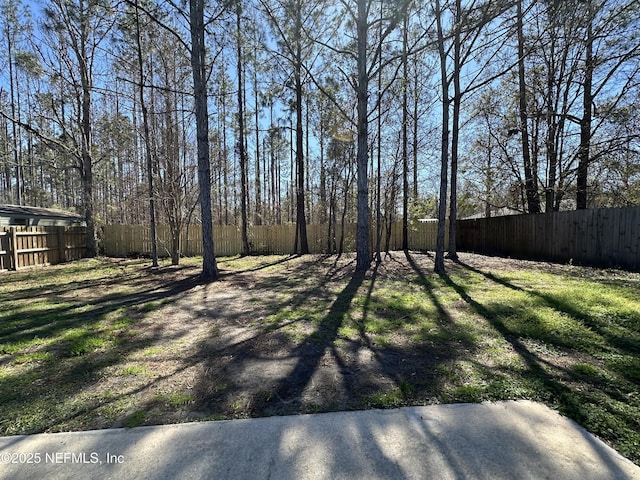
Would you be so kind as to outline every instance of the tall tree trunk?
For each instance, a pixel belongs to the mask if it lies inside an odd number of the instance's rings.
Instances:
[[[276,197],[275,199],[276,191],[276,162],[275,143],[276,127],[274,126],[273,105],[273,99],[270,97],[269,104],[270,121],[269,124],[269,146],[270,166],[269,171],[270,175],[269,180],[269,208],[271,216],[271,222],[276,224]]]
[[[307,234],[305,207],[305,168],[303,146],[303,140],[304,136],[303,125],[302,86],[302,47],[301,43],[302,29],[301,7],[298,1],[295,13],[295,54],[294,73],[296,104],[296,156],[297,174],[296,197],[296,232],[299,242],[301,254],[308,254],[309,250]]]
[[[547,177],[545,193],[545,212],[552,212],[555,200],[555,194],[558,159],[558,153],[556,147],[556,138],[558,131],[558,125],[555,114],[557,105],[554,99],[555,78],[557,70],[555,58],[556,52],[556,35],[554,31],[551,35],[550,43],[544,48],[548,55],[547,70],[546,101],[546,120],[547,128],[545,144],[546,148],[547,172]],[[551,20],[555,23],[556,19]]]
[[[540,202],[537,190],[537,180],[536,182],[537,171],[532,170],[531,153],[529,143],[526,82],[525,73],[525,58],[524,47],[525,43],[523,21],[522,0],[518,0],[517,5],[517,25],[518,47],[518,66],[519,88],[519,111],[522,140],[522,149],[527,205],[529,213],[540,213]]]
[[[367,0],[358,0],[357,5],[358,12],[357,25],[357,152],[356,156],[357,162],[357,222],[356,245],[356,271],[367,271],[371,262],[369,248],[369,217],[368,194],[368,96],[367,47],[368,23],[367,12]]]
[[[144,93],[144,75],[143,71],[144,67],[143,62],[141,40],[140,24],[138,2],[136,1],[135,13],[136,23],[136,39],[139,74],[139,97],[143,118],[143,130],[145,145],[145,153],[148,181],[149,206],[150,220],[150,226],[152,253],[152,263],[153,267],[158,267],[157,241],[155,207],[155,196],[153,182],[153,163],[151,149],[151,143],[148,118],[148,113]]]
[[[408,21],[406,7],[404,12],[403,27],[402,58],[403,75],[402,80],[402,155],[403,167],[402,171],[403,185],[403,206],[402,229],[402,250],[408,252],[409,247],[408,242],[408,214],[409,182],[408,178],[409,174],[408,169],[408,64],[407,54],[408,42]]]
[[[82,93],[81,116],[81,132],[82,136],[81,153],[81,174],[83,190],[83,202],[85,214],[86,228],[86,256],[91,257],[97,256],[97,249],[95,231],[93,187],[93,160],[91,151],[92,147],[91,99],[92,83],[90,67],[87,63],[88,59],[87,46],[90,25],[84,20],[81,26],[80,43],[75,50],[80,71]]]
[[[12,185],[11,179],[13,175],[10,162],[4,163],[4,168],[3,189],[9,192],[11,191]],[[8,147],[9,143],[9,130],[8,121],[5,117],[1,117],[0,121],[2,125],[2,131],[4,135],[2,140],[4,145]],[[9,152],[2,152],[7,158],[10,156]],[[56,192],[60,191],[56,187]]]
[[[341,215],[341,231],[338,250],[338,255],[342,255],[344,252],[344,245],[345,233],[346,219],[348,208],[349,192],[351,188],[352,174],[351,167],[347,165],[346,177],[344,181],[344,200],[343,207]]]
[[[254,92],[256,133],[255,136],[255,182],[256,186],[255,197],[254,225],[262,225],[262,202],[261,181],[260,158],[260,139],[259,116],[259,101],[257,75],[257,64],[254,73]]]
[[[381,263],[382,259],[381,252],[383,222],[382,221],[382,183],[381,166],[382,160],[381,156],[382,142],[382,102],[378,101],[377,122],[377,160],[376,183],[376,242],[375,247],[376,261]],[[378,68],[377,88],[378,92],[382,92],[382,58],[380,58]],[[382,37],[382,25],[383,13],[382,8],[380,8],[379,31]]]
[[[304,191],[305,202],[306,224],[313,224],[314,220],[313,221],[314,216],[312,192],[311,188],[310,171],[310,100],[308,95],[306,99],[305,118],[305,193]],[[305,232],[306,230],[306,225],[305,226]]]
[[[437,28],[437,43],[440,61],[442,98],[443,98],[442,113],[441,156],[440,189],[439,194],[438,217],[438,223],[436,243],[436,252],[434,270],[437,274],[445,274],[444,258],[445,244],[445,227],[447,207],[447,197],[449,142],[449,110],[450,106],[449,89],[449,81],[447,73],[447,62],[442,25],[442,12],[439,0],[435,0],[435,9]]]
[[[454,87],[451,150],[451,180],[449,226],[449,237],[447,257],[453,260],[458,260],[456,244],[457,206],[457,187],[458,157],[461,99],[462,95],[460,83],[461,66],[461,42],[460,33],[462,17],[461,11],[462,9],[461,0],[456,0],[454,42],[453,81]]]
[[[593,80],[593,14],[593,8],[591,4],[591,0],[587,0],[588,5],[587,34],[585,49],[585,75],[583,89],[583,115],[580,121],[580,144],[578,154],[577,185],[576,204],[576,209],[586,209],[588,204],[587,199],[588,167],[590,159],[590,148],[593,98],[592,86]]]
[[[327,222],[327,175],[324,148],[324,123],[321,119],[319,123],[320,133],[319,131],[320,165],[320,189],[319,196],[320,200],[319,223],[323,224]]]
[[[243,62],[242,48],[241,15],[242,13],[241,2],[237,0],[236,7],[237,63],[238,87],[238,131],[239,137],[237,142],[238,146],[241,181],[241,229],[242,251],[242,255],[249,255],[250,251],[247,230],[247,199],[248,195],[247,180],[247,157],[245,145],[244,104]]]
[[[419,88],[419,77],[417,69],[414,73],[414,80],[413,125],[413,141],[412,145],[413,163],[413,199],[414,203],[418,201],[419,194],[418,187],[418,146],[419,142],[418,133],[418,121],[419,113],[418,109],[419,105],[419,96],[418,92]]]
[[[289,133],[289,149],[290,173],[289,190],[287,194],[289,198],[288,207],[288,221],[292,223],[295,222],[297,209],[293,199],[296,197],[297,181],[297,171],[296,154],[294,144],[294,131],[293,122],[290,118]],[[296,227],[296,236],[298,235],[299,231]],[[293,245],[297,245],[297,238]]]
[[[180,257],[180,235],[183,223],[181,178],[180,157],[180,143],[177,114],[178,110],[176,94],[168,91],[164,93],[165,107],[165,124],[164,133],[165,141],[163,141],[165,161],[164,203],[172,238],[171,251],[172,265],[178,265]],[[175,72],[175,61],[164,68],[166,87],[176,83]]]
[[[18,148],[17,129],[16,122],[12,122],[12,150],[15,169],[16,193],[15,195],[16,205],[24,205],[22,193],[23,189],[21,174],[21,159],[19,155]],[[11,112],[12,118],[16,119],[16,95],[15,91],[14,70],[13,39],[11,33],[11,29],[7,21],[6,29],[7,51],[10,81],[10,94]]]
[[[224,207],[224,224],[229,226],[229,157],[227,149],[227,124],[226,117],[227,119],[226,100],[226,83],[221,96],[222,106],[222,150],[221,148],[222,158],[223,179],[224,185],[223,189]]]
[[[484,214],[485,218],[490,218],[492,213],[491,210],[491,196],[494,190],[493,182],[492,153],[492,146],[491,148],[492,139],[490,139],[489,148],[486,154],[486,165],[485,183],[484,181],[485,189],[484,193],[485,199],[485,212]]]
[[[191,61],[193,74],[195,105],[198,166],[198,176],[202,224],[203,258],[202,278],[207,279],[215,279],[219,276],[214,251],[211,202],[210,167],[209,155],[208,116],[206,74],[205,26],[204,21],[204,0],[190,0]]]

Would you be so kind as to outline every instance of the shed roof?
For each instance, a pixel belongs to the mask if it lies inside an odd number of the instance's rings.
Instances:
[[[43,217],[75,220],[82,221],[83,217],[75,213],[62,210],[38,207],[11,205],[0,205],[0,216],[13,216],[17,215],[24,216]]]

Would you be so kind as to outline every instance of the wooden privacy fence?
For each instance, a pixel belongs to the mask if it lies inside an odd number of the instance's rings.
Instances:
[[[519,215],[457,221],[457,250],[503,256],[575,263],[598,266],[614,266],[640,271],[640,207],[570,211],[531,215]],[[140,225],[108,225],[104,227],[103,244],[105,255],[112,256],[149,255],[151,251],[149,227]],[[250,248],[252,254],[293,254],[296,224],[285,225],[253,226],[248,228]],[[214,230],[215,254],[221,256],[241,254],[240,227],[215,225]],[[409,225],[409,249],[414,250],[436,250],[437,221]],[[333,245],[329,248],[328,225],[308,225],[307,233],[311,253],[335,252]],[[199,224],[183,229],[181,240],[181,253],[187,256],[202,255],[201,231]],[[172,237],[168,226],[158,226],[158,245],[160,255],[169,256]],[[356,224],[345,224],[343,252],[355,251]],[[391,224],[389,250],[402,249],[402,227],[400,222]],[[370,246],[375,245],[375,225],[370,226]],[[338,224],[335,240],[338,249],[342,230]],[[382,249],[386,243],[386,232],[383,232]]]
[[[86,232],[85,227],[70,227],[66,226],[44,227],[29,227],[11,226],[9,227],[0,227],[0,270],[15,270],[26,267],[55,264],[82,258],[85,251],[85,238]]]
[[[620,267],[632,270],[640,270],[640,206],[620,208],[584,210],[557,212],[533,215],[520,215],[458,221],[457,234],[457,245],[459,250],[486,254],[563,262],[571,261],[580,264],[609,267]]]
[[[105,256],[151,255],[150,230],[148,226],[138,225],[105,225],[103,235],[103,245]],[[247,228],[251,254],[293,254],[296,224],[253,226]],[[241,254],[242,249],[240,228],[236,226],[224,226],[214,225],[214,246],[216,255],[224,256]],[[409,225],[409,246],[411,250],[435,249],[437,225],[436,221]],[[334,252],[333,241],[329,241],[328,225],[313,224],[306,226],[310,253],[323,253]],[[192,225],[183,229],[181,239],[181,254],[187,256],[202,255],[201,229],[199,225]],[[158,253],[162,256],[169,256],[171,247],[171,236],[169,226],[159,225],[157,229]],[[346,224],[344,233],[343,252],[355,251],[356,224]],[[389,245],[390,250],[402,249],[402,226],[400,222],[392,224]],[[370,243],[372,250],[375,243],[376,227],[372,225],[370,229]],[[335,242],[338,249],[341,235],[341,228],[338,224],[336,228]],[[386,243],[386,232],[383,230],[382,245],[383,250]]]

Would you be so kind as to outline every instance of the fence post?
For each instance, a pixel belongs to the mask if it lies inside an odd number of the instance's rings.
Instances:
[[[18,270],[18,247],[17,240],[16,227],[11,225],[10,230],[10,234],[9,251],[12,265],[10,267],[14,270]]]
[[[66,261],[66,233],[67,227],[62,226],[58,226],[57,229],[58,254],[58,259],[57,263],[62,263]]]

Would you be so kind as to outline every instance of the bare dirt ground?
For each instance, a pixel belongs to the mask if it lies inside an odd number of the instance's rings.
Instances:
[[[133,412],[145,411],[143,423],[166,423],[204,419],[230,418],[341,410],[415,403],[425,404],[438,402],[447,378],[446,365],[474,350],[473,341],[458,332],[446,339],[448,315],[433,295],[436,315],[444,333],[438,342],[419,341],[402,328],[386,331],[386,336],[377,335],[367,327],[367,315],[371,313],[398,326],[403,327],[403,313],[384,305],[384,296],[392,295],[394,286],[417,276],[424,280],[427,294],[433,265],[431,256],[413,253],[409,259],[397,251],[363,276],[353,276],[354,256],[330,257],[264,257],[253,266],[240,271],[227,270],[224,263],[220,264],[222,277],[220,281],[204,284],[197,281],[197,268],[166,267],[157,271],[158,284],[151,289],[162,292],[163,285],[172,285],[158,308],[150,312],[139,313],[133,332],[137,344],[146,347],[132,350],[117,371],[107,372],[94,387],[99,391],[111,390],[127,398],[125,415],[97,417],[95,427],[122,426]],[[533,269],[607,277],[607,272],[585,268],[462,254],[462,266],[450,263],[447,268],[497,272],[504,270]],[[123,365],[130,366],[133,375],[122,375]],[[465,310],[464,300],[450,308]],[[556,356],[559,362],[567,362],[566,355]],[[610,273],[617,278],[625,273]]]
[[[338,260],[334,257],[317,257],[311,262],[306,258],[282,258],[239,272],[225,271],[225,265],[221,263],[222,280],[204,285],[193,279],[194,269],[168,269],[160,273],[165,281],[171,278],[173,282],[196,282],[193,286],[157,310],[146,314],[136,326],[136,342],[143,342],[146,335],[150,348],[133,353],[128,360],[152,375],[141,386],[139,375],[129,379],[138,392],[133,408],[146,410],[145,423],[161,423],[209,418],[228,418],[363,408],[367,393],[393,388],[403,376],[421,375],[434,353],[403,352],[400,347],[378,347],[364,335],[340,335],[339,330],[359,289],[375,275],[402,278],[407,272],[407,265],[389,260],[374,273],[353,280],[354,256],[347,255]],[[158,399],[166,396],[170,401],[175,392],[183,392],[185,400],[172,414],[167,412],[168,405],[160,405]],[[122,392],[122,376],[102,379]],[[122,417],[112,426],[119,426],[127,417]]]
[[[8,435],[121,427],[276,415],[507,399],[529,399],[546,403],[612,443],[620,451],[637,461],[640,438],[639,410],[640,273],[462,254],[459,262],[446,261],[447,275],[434,275],[432,254],[393,252],[363,274],[355,275],[355,255],[268,256],[219,259],[220,280],[202,282],[199,259],[184,259],[182,265],[151,268],[145,259],[89,259],[64,265],[6,274],[0,281],[0,434]]]

